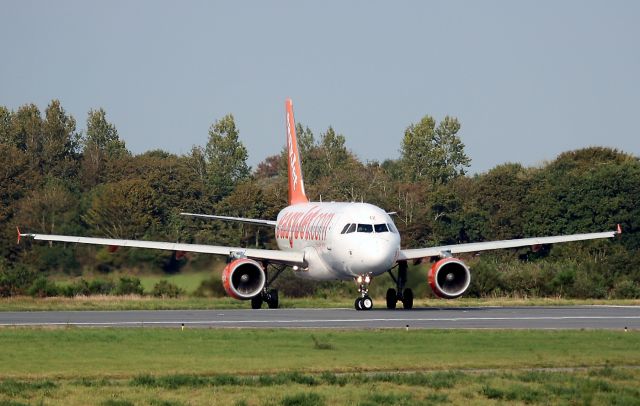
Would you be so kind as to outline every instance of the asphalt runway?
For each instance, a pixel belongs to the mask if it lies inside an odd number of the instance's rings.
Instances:
[[[640,329],[640,306],[562,306],[558,307],[480,307],[458,308],[416,308],[411,311],[378,309],[367,311],[356,311],[352,309],[307,309],[213,310],[137,311],[57,311],[35,312],[0,312],[0,326],[62,326],[107,327],[166,327],[207,328],[329,328],[352,329],[397,328],[448,328],[535,329]]]

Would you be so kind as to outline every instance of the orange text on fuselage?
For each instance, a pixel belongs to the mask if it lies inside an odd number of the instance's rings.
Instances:
[[[281,239],[287,239],[291,241],[298,240],[321,241],[326,239],[327,232],[330,224],[336,213],[323,213],[320,207],[316,206],[307,211],[294,211],[286,213],[278,223],[276,230],[276,238]]]

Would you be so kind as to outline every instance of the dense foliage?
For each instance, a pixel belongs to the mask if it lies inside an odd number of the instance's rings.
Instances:
[[[21,231],[275,248],[271,230],[247,225],[196,220],[178,215],[184,211],[273,219],[286,204],[286,153],[268,157],[253,171],[246,165],[247,153],[231,114],[213,123],[205,146],[195,146],[184,156],[157,150],[135,155],[130,153],[103,109],[88,112],[86,134],[77,131],[75,119],[54,99],[43,113],[33,103],[13,111],[0,107],[0,297],[19,294],[50,295],[56,288],[44,278],[53,273],[81,275],[87,271],[108,273],[114,270],[152,269],[178,273],[183,267],[204,268],[214,265],[214,259],[203,254],[180,257],[163,251],[122,249],[112,254],[107,248],[59,244],[15,243],[17,225]],[[539,167],[528,168],[516,163],[502,164],[483,174],[465,175],[470,162],[459,135],[460,124],[456,118],[446,117],[439,123],[428,115],[405,129],[399,159],[364,163],[345,147],[345,137],[330,127],[317,137],[308,127],[297,126],[307,193],[312,200],[366,201],[397,213],[396,223],[402,234],[404,247],[610,230],[619,222],[625,232],[619,240],[560,245],[534,252],[526,249],[484,254],[480,257],[465,258],[473,265],[474,279],[470,294],[479,296],[512,294],[546,296],[597,297],[640,297],[640,159],[614,149],[593,147],[567,152]],[[69,287],[63,294],[71,295],[85,292],[136,293],[141,290],[122,281],[117,284]],[[284,283],[292,295],[309,294],[315,290],[303,281],[295,280]],[[170,286],[159,286],[156,295],[176,295]],[[220,290],[203,287],[203,292]]]

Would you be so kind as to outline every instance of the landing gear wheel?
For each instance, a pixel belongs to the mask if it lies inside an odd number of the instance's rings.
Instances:
[[[362,310],[362,298],[357,298],[355,301],[354,306],[356,310]]]
[[[404,309],[408,310],[412,309],[413,305],[413,300],[414,298],[412,290],[410,288],[406,288],[403,293],[402,301]]]
[[[373,307],[373,303],[372,299],[368,296],[364,296],[360,301],[362,310],[371,310]]]
[[[272,289],[268,291],[266,299],[267,304],[270,309],[277,309],[279,305],[278,291],[276,289]]]
[[[262,293],[257,295],[251,298],[251,305],[252,309],[260,309],[262,305],[263,301]]]
[[[391,310],[396,309],[397,299],[397,293],[395,289],[391,288],[390,287],[387,291],[386,296],[386,301],[387,309]]]

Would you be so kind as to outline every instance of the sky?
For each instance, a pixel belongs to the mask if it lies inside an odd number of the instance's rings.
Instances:
[[[472,161],[470,172],[479,174],[505,162],[519,162],[527,166],[539,166],[564,151],[597,145],[612,147],[640,156],[640,136],[637,125],[640,111],[640,6],[638,1],[277,1],[87,1],[1,0],[0,17],[0,104],[12,110],[31,102],[43,109],[56,98],[84,131],[88,110],[102,107],[132,153],[161,149],[179,154],[188,153],[194,145],[205,146],[211,124],[232,112],[253,168],[266,157],[280,152],[285,143],[284,101],[288,96],[294,100],[295,118],[318,135],[331,126],[346,137],[347,147],[363,161],[397,158],[405,129],[428,114],[439,120],[448,115],[458,118],[462,126],[459,134]]]

